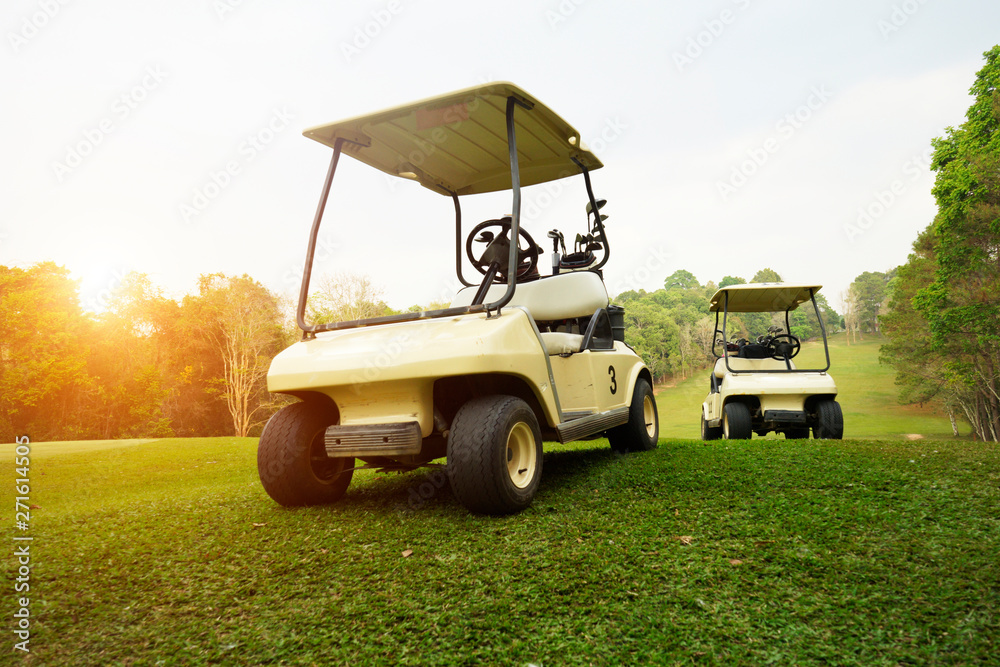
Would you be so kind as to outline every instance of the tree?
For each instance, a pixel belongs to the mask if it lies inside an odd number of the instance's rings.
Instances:
[[[719,289],[733,285],[742,284],[746,284],[746,280],[740,277],[729,276],[727,275],[720,281],[719,285]]]
[[[979,438],[995,441],[1000,437],[1000,89],[1000,45],[985,53],[986,65],[980,70],[970,91],[974,100],[961,127],[947,129],[945,137],[933,139],[932,169],[937,173],[933,192],[939,212],[917,242],[907,264],[899,269],[900,276],[893,300],[894,311],[889,322],[892,344],[885,357],[897,368],[897,380],[912,389],[911,397],[937,396],[947,405],[956,405],[964,414]]]
[[[266,389],[266,375],[272,358],[284,344],[281,310],[278,298],[248,276],[230,277],[218,273],[200,276],[198,297],[185,299],[185,307],[193,310],[202,324],[200,333],[209,341],[222,363],[222,375],[216,381],[232,420],[233,432],[238,436],[246,436],[264,420],[260,416],[273,407]]]
[[[319,282],[317,289],[310,295],[308,305],[308,319],[313,322],[329,322],[359,320],[377,317],[394,313],[384,301],[384,290],[374,284],[368,276],[349,273],[339,273],[331,276],[324,276]]]
[[[682,269],[676,271],[664,280],[664,288],[668,290],[675,289],[689,289],[701,286],[694,275],[688,271]]]
[[[770,268],[766,268],[758,271],[753,277],[750,282],[753,283],[778,283],[783,282],[779,274]]]
[[[857,326],[860,330],[872,333],[879,333],[879,317],[883,314],[888,298],[887,288],[889,281],[895,276],[895,269],[887,273],[866,271],[855,278],[849,288],[849,296]]]
[[[80,420],[84,416],[78,408],[83,393],[93,384],[87,372],[87,344],[88,324],[82,313],[76,282],[70,279],[68,269],[46,261],[27,269],[0,267],[0,439],[10,443],[16,436],[27,435],[36,440],[87,435]]]

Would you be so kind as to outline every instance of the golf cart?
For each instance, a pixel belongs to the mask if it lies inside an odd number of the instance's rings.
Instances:
[[[410,471],[444,457],[453,494],[472,512],[501,515],[520,511],[530,504],[539,485],[543,459],[542,440],[566,442],[606,437],[617,452],[650,450],[657,445],[658,419],[649,369],[623,339],[622,312],[610,305],[601,270],[610,257],[600,200],[595,199],[589,173],[603,165],[580,141],[580,135],[560,117],[517,86],[497,82],[306,130],[304,134],[334,149],[310,235],[297,311],[302,340],[275,356],[268,374],[268,390],[301,399],[277,412],[266,425],[258,446],[258,472],[266,492],[285,506],[333,503],[343,496],[356,469]],[[342,153],[395,177],[407,178],[455,202],[455,269],[462,286],[447,308],[342,322],[306,323],[306,304],[319,228],[335,171]],[[545,252],[520,224],[521,188],[573,175],[583,175],[587,194],[585,233],[569,254],[562,233],[553,229],[552,275],[541,275],[538,258]],[[511,190],[511,213],[463,231],[460,196]],[[470,281],[463,271],[463,252],[479,275]]]
[[[751,438],[753,433],[763,436],[772,431],[784,434],[786,439],[809,438],[810,427],[816,439],[841,439],[843,435],[843,418],[834,381],[828,373],[830,361],[826,332],[815,297],[821,286],[780,283],[759,283],[728,286],[717,291],[712,298],[710,308],[716,315],[714,354],[717,358],[710,376],[710,391],[702,406],[701,431],[703,440]],[[801,349],[801,340],[790,332],[790,313],[806,302],[812,303],[822,333],[826,362],[824,368],[798,368],[793,361]],[[784,327],[772,323],[777,317],[767,317],[767,332],[752,340],[735,335],[728,342],[724,334],[735,318],[733,314],[761,313],[778,314],[784,312]]]

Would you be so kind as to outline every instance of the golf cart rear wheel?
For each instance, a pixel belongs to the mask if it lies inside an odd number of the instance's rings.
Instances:
[[[350,483],[353,473],[354,459],[346,457],[332,458],[327,455],[324,441],[325,429],[335,421],[330,414],[313,404],[302,402],[284,407],[268,420],[259,441],[257,458],[259,478],[269,496],[283,506],[300,506],[333,503],[343,496]]]
[[[816,422],[813,428],[813,434],[816,439],[842,439],[843,435],[843,417],[841,407],[837,401],[828,399],[821,401],[816,404]]]
[[[710,427],[706,421],[703,413],[701,416],[701,434],[702,440],[708,441],[711,440],[717,440],[723,437],[723,427]]]
[[[622,453],[653,450],[657,445],[658,437],[658,414],[654,396],[651,388],[647,380],[641,377],[636,381],[629,412],[629,421],[625,424],[608,431],[608,439],[613,450]]]
[[[447,469],[453,493],[466,508],[475,513],[494,515],[504,515],[518,512],[530,505],[540,482],[543,458],[541,433],[535,413],[522,399],[513,396],[493,395],[471,399],[459,409],[452,423],[447,444]]]
[[[752,436],[752,425],[750,412],[748,407],[742,403],[728,403],[724,406],[723,423],[723,434],[727,440],[740,439],[750,439]]]

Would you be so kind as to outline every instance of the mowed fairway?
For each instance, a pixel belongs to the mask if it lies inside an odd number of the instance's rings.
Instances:
[[[258,485],[254,439],[162,439],[73,452],[71,444],[31,446],[31,654],[17,658],[20,664],[309,665],[628,665],[632,664],[805,665],[995,664],[1000,651],[1000,453],[997,446],[965,441],[898,440],[697,442],[666,439],[655,451],[621,457],[602,441],[557,447],[546,454],[541,489],[531,509],[503,519],[471,516],[454,500],[440,472],[386,476],[360,472],[341,505],[291,510],[274,505]],[[9,554],[4,563],[10,583],[16,575],[17,561]],[[3,459],[13,468],[13,445],[3,445]],[[8,507],[13,506],[13,481],[3,489]],[[5,605],[15,605],[11,585]]]
[[[883,341],[878,336],[866,336],[864,340],[848,345],[845,333],[830,337],[831,375],[836,382],[845,423],[845,438],[902,438],[917,436],[940,439],[953,437],[950,420],[938,410],[930,407],[899,405],[898,390],[894,383],[895,371],[890,367],[879,364],[879,348]],[[709,370],[705,369],[671,387],[656,388],[661,425],[661,437],[700,439],[699,414],[709,388]],[[813,341],[804,344],[800,353],[794,360],[798,368],[821,368],[826,364],[822,342]],[[960,434],[966,436],[971,432],[967,424],[960,424]],[[770,433],[769,438],[782,437]]]

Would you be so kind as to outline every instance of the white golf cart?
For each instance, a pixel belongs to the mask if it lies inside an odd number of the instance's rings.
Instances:
[[[717,359],[710,376],[710,391],[702,406],[701,423],[702,439],[750,439],[753,433],[763,436],[772,431],[784,434],[786,439],[809,438],[810,427],[815,438],[840,439],[843,435],[843,418],[834,381],[828,373],[830,361],[825,325],[814,297],[821,286],[781,283],[760,283],[727,286],[712,296],[710,310],[716,313],[715,352]],[[798,368],[793,361],[801,349],[801,341],[790,332],[789,314],[802,304],[811,301],[820,326],[827,363],[823,368]],[[769,313],[767,333],[750,340],[737,334],[727,341],[725,335],[735,313]],[[784,328],[772,323],[783,311]]]
[[[622,311],[610,306],[601,271],[610,256],[600,201],[594,198],[589,173],[603,165],[581,142],[579,134],[556,114],[512,83],[493,83],[310,129],[303,134],[333,148],[333,155],[310,236],[297,312],[303,339],[277,355],[268,372],[268,389],[301,399],[273,415],[259,441],[258,472],[265,490],[278,503],[289,506],[335,502],[343,496],[356,468],[409,471],[444,457],[453,493],[471,512],[511,514],[529,506],[539,484],[543,461],[542,440],[566,442],[606,436],[616,451],[649,450],[657,445],[658,419],[649,369],[623,341]],[[336,167],[342,153],[395,177],[407,178],[455,201],[455,271],[463,286],[448,308],[345,322],[306,323],[305,312],[317,236]],[[588,196],[585,228],[570,254],[560,231],[547,233],[554,245],[552,275],[540,276],[538,256],[544,251],[520,225],[521,187],[582,174]],[[463,238],[460,196],[511,190],[511,214],[479,223]],[[463,247],[469,263],[482,275],[476,282],[468,280],[463,273]]]

